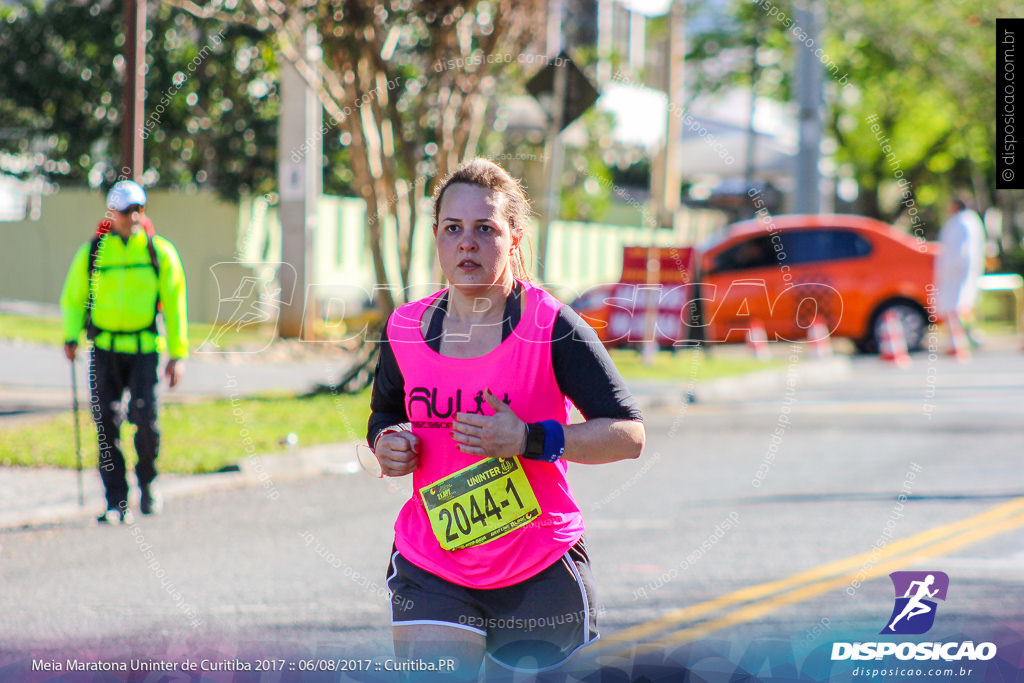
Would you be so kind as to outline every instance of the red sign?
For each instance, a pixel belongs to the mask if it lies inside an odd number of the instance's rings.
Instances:
[[[694,250],[690,247],[683,248],[669,247],[624,247],[621,283],[641,284],[648,282],[648,261],[653,260],[657,271],[651,282],[665,284],[687,284],[691,282],[694,269]]]
[[[612,293],[613,304],[610,308],[605,339],[639,342],[648,337],[647,309],[654,308],[654,338],[659,344],[670,344],[684,337],[682,319],[684,305],[692,299],[690,283],[692,283],[695,264],[695,256],[693,248],[661,247],[624,247],[622,276]],[[649,264],[654,272],[647,272]]]

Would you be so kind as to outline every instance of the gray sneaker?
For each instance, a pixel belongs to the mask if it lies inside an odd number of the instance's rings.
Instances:
[[[129,524],[134,521],[130,511],[126,508],[119,509],[117,508],[109,508],[104,513],[97,517],[97,522],[100,524],[110,525]]]

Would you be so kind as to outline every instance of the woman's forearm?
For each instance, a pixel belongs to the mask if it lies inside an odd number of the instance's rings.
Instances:
[[[587,464],[599,464],[638,458],[642,452],[645,442],[645,430],[643,422],[608,418],[596,418],[577,424],[564,426],[565,442],[564,458],[570,461]]]

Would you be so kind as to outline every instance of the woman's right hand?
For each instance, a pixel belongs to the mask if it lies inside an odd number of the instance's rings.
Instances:
[[[411,432],[404,431],[385,434],[377,440],[375,454],[385,476],[396,477],[403,476],[416,470],[419,464],[420,439]]]

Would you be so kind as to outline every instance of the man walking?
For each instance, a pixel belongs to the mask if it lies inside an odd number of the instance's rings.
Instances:
[[[162,510],[162,499],[153,484],[157,474],[155,463],[159,449],[156,390],[160,351],[166,351],[171,356],[164,371],[170,387],[177,385],[185,371],[182,361],[188,354],[185,278],[179,257],[172,243],[141,228],[146,202],[146,194],[140,185],[127,180],[116,183],[107,196],[109,230],[82,246],[73,258],[61,295],[67,358],[74,362],[82,330],[93,343],[89,373],[92,413],[98,432],[100,471],[106,494],[106,510],[97,520],[102,523],[115,524],[130,521],[125,460],[119,444],[124,391],[130,392],[126,418],[137,427],[134,443],[138,458],[135,471],[141,493],[140,509],[143,514],[156,514]],[[157,320],[162,313],[167,339],[160,333]]]
[[[979,295],[978,281],[984,272],[985,231],[981,220],[977,213],[971,209],[963,199],[956,198],[951,201],[948,219],[941,228],[939,236],[941,251],[936,261],[937,308],[939,314],[945,317],[950,329],[952,348],[950,353],[963,361],[970,357],[969,341],[970,331],[967,325]]]

